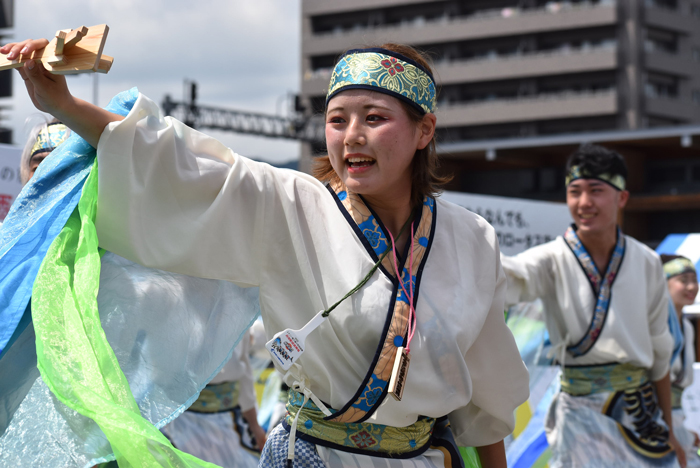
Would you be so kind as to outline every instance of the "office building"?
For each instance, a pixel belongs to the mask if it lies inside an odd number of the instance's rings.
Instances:
[[[346,2],[302,0],[301,102],[317,114],[323,111],[324,99],[333,64],[343,50],[388,42],[408,43],[428,52],[432,57],[439,89],[437,118],[439,148],[448,170],[456,175],[450,189],[477,193],[563,201],[563,162],[567,154],[554,153],[551,147],[567,152],[579,142],[596,137],[601,143],[618,139],[601,135],[611,131],[622,132],[623,141],[637,140],[624,132],[684,127],[688,136],[685,140],[671,132],[663,149],[646,155],[645,144],[653,144],[652,132],[638,138],[644,143],[628,149],[623,142],[616,146],[630,161],[637,196],[653,199],[670,195],[686,197],[682,205],[670,201],[638,203],[628,223],[641,239],[654,243],[664,233],[655,227],[658,213],[681,206],[684,211],[675,211],[679,217],[700,213],[700,182],[700,151],[696,142],[700,120],[700,0],[594,0],[570,1],[520,0],[354,0]],[[324,152],[323,145],[303,144],[300,168],[308,170],[312,156]],[[513,148],[530,148],[522,153],[505,148],[511,140]],[[557,137],[565,137],[566,145],[552,145]]]

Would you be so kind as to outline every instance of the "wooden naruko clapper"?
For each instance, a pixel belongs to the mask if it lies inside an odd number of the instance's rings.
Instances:
[[[13,60],[8,60],[6,55],[0,55],[0,71],[20,67],[30,60],[41,61],[46,69],[52,73],[64,75],[95,72],[106,73],[110,70],[113,62],[113,57],[102,54],[109,27],[105,24],[89,27],[81,26],[80,28],[69,30],[59,30],[54,37],[45,48],[35,51],[31,54],[24,54]]]

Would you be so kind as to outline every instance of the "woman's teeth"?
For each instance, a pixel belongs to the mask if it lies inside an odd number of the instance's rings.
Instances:
[[[357,167],[363,167],[368,166],[374,163],[375,162],[373,159],[369,158],[358,157],[354,157],[352,158],[348,158],[348,162],[350,166]]]

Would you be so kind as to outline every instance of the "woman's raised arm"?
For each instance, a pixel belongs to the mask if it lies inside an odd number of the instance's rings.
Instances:
[[[121,120],[124,118],[71,95],[64,76],[52,74],[46,70],[41,62],[31,60],[18,70],[26,86],[29,95],[37,109],[52,115],[81,136],[91,145],[96,148],[102,133],[108,123]],[[21,55],[30,54],[34,51],[45,47],[49,42],[45,39],[29,39],[21,42],[7,44],[0,49],[0,54],[6,54],[9,59],[15,59]]]

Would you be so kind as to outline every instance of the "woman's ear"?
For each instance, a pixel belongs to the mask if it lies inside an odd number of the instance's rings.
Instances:
[[[417,149],[421,150],[425,148],[432,140],[435,132],[436,124],[436,118],[435,114],[431,113],[426,113],[418,124],[419,140],[418,139]]]

